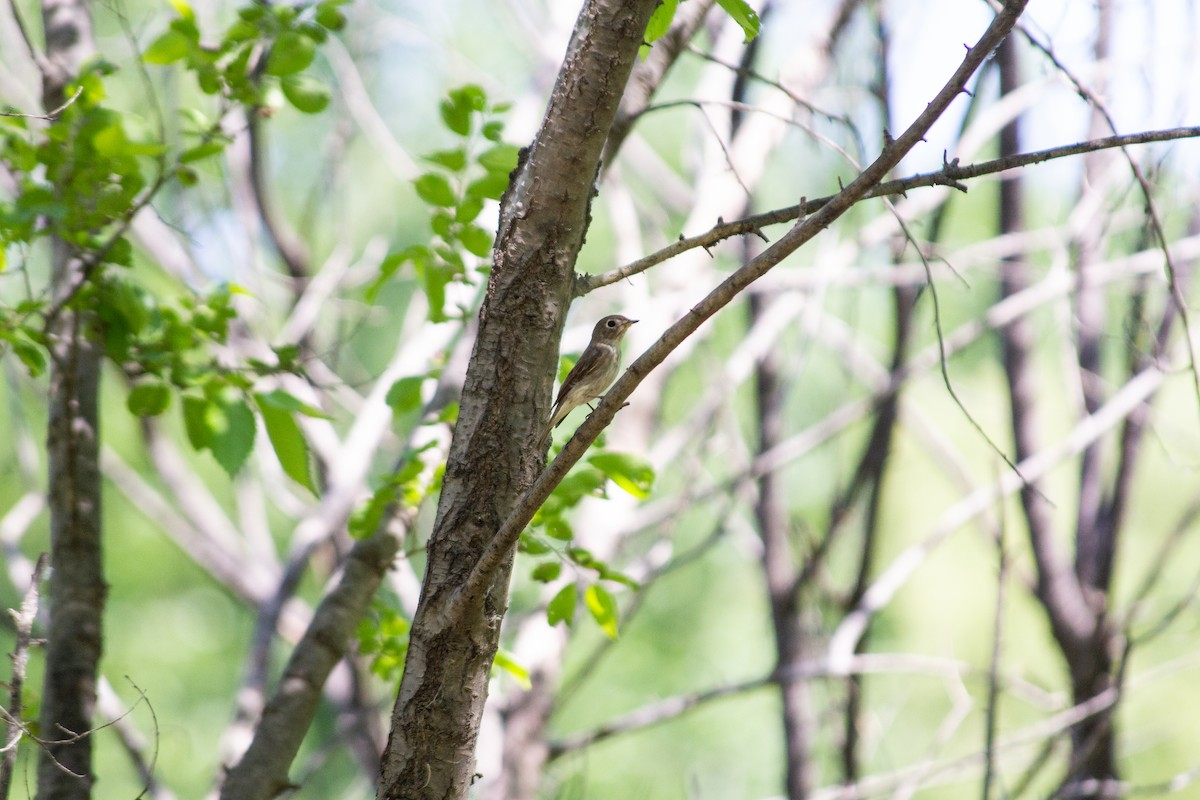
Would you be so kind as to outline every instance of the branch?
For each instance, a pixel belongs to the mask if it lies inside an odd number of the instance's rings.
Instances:
[[[320,603],[304,636],[294,649],[275,694],[268,702],[252,742],[239,763],[230,769],[220,794],[220,798],[238,798],[242,800],[268,800],[289,787],[288,770],[310,725],[326,679],[338,661],[345,655],[349,637],[398,551],[400,541],[386,530],[356,543],[350,553],[343,573],[337,585]]]
[[[903,551],[874,582],[859,605],[839,626],[831,638],[829,648],[832,663],[849,663],[855,647],[872,616],[887,604],[932,550],[952,533],[997,501],[1020,490],[1025,485],[1018,473],[1006,472],[992,485],[980,488],[949,508],[928,537]],[[1029,457],[1018,464],[1020,474],[1030,481],[1037,481],[1065,459],[1074,456],[1113,428],[1157,391],[1164,379],[1164,372],[1151,366],[1130,381],[1094,414],[1081,420],[1064,440]]]
[[[1200,137],[1200,125],[1115,136],[997,159],[961,167],[956,160],[949,162],[940,170],[879,183],[858,196],[856,200],[903,194],[912,189],[936,186],[946,186],[966,192],[964,181],[1057,159],[1125,146]],[[682,237],[671,245],[620,268],[601,274],[576,276],[576,293],[581,295],[641,273],[682,253],[697,248],[709,248],[727,239],[746,234],[757,234],[767,226],[789,222],[814,215],[844,193],[810,200],[798,205],[767,212],[729,223],[720,223],[708,231],[693,237]]]
[[[32,636],[32,629],[39,605],[41,580],[48,565],[48,557],[44,552],[39,557],[34,567],[28,588],[17,611],[10,611],[14,621],[16,638],[12,655],[12,674],[9,684],[9,700],[7,710],[8,728],[4,743],[2,760],[0,760],[0,798],[8,798],[17,754],[17,743],[24,733],[24,726],[20,722],[23,705],[23,689],[29,657],[29,649],[35,642]]]
[[[995,18],[949,80],[918,118],[899,136],[887,145],[881,155],[839,194],[833,197],[812,215],[802,219],[776,243],[727,278],[664,333],[662,337],[628,368],[551,464],[521,496],[467,577],[441,609],[439,622],[443,627],[456,623],[468,608],[478,603],[515,546],[521,532],[558,483],[610,423],[638,384],[689,336],[752,283],[821,232],[873,189],[919,141],[962,91],[973,73],[1004,39],[1024,9],[1027,0],[1014,0]]]

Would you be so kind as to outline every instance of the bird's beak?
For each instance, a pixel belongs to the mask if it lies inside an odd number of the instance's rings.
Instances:
[[[638,322],[640,320],[627,320],[626,324],[625,322],[625,327],[628,327]]]

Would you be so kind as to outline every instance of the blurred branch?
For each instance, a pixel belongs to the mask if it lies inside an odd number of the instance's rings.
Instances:
[[[902,551],[872,584],[858,607],[841,623],[831,639],[829,649],[833,663],[849,663],[858,640],[872,616],[887,605],[896,593],[934,548],[952,533],[973,519],[995,502],[1020,490],[1025,484],[1016,472],[1004,472],[997,481],[970,494],[945,511],[930,536]],[[1117,426],[1132,411],[1155,393],[1164,381],[1164,373],[1156,367],[1150,367],[1127,383],[1096,413],[1080,420],[1062,441],[1033,454],[1018,464],[1021,474],[1031,481],[1039,480],[1062,461],[1078,454],[1085,447]]]
[[[602,173],[610,167],[635,122],[649,106],[651,99],[687,45],[703,25],[714,0],[693,0],[678,7],[668,31],[654,43],[644,59],[636,62],[625,87],[617,113],[610,128],[601,159]]]
[[[1171,299],[1182,323],[1196,398],[1200,408],[1200,368],[1187,304],[1180,282],[1180,274],[1172,256],[1163,224],[1149,182],[1140,166],[1123,143],[1119,147],[1142,194],[1147,221],[1161,249]],[[1017,26],[1019,30],[1032,45],[1043,53],[1072,84],[1078,93],[1104,121],[1110,131],[1116,134],[1117,126],[1101,97],[1078,79],[1054,53],[1052,48],[1042,43],[1023,26]],[[1098,5],[1101,18],[1098,36],[1108,36],[1111,25],[1111,0],[1105,0]],[[1098,44],[1097,61],[1107,50],[1107,44]],[[1115,531],[1108,532],[1110,536],[1116,536]]]
[[[9,693],[7,708],[3,710],[7,729],[0,759],[0,799],[7,800],[10,792],[19,741],[25,733],[25,727],[21,720],[24,707],[23,691],[31,646],[39,643],[31,636],[40,601],[41,583],[48,564],[48,556],[44,552],[38,558],[31,574],[29,586],[18,609],[10,612],[15,626],[15,638],[13,650],[11,654],[12,670],[8,683]]]
[[[294,649],[282,676],[276,694],[267,702],[253,739],[244,756],[228,772],[220,793],[221,798],[244,800],[268,800],[289,787],[288,770],[310,725],[326,679],[338,661],[344,657],[351,634],[399,549],[399,539],[388,531],[382,531],[355,544],[348,557],[339,581],[320,603],[306,632]]]
[[[569,735],[551,743],[549,756],[552,760],[611,738],[675,719],[687,712],[712,701],[747,693],[777,683],[840,678],[848,674],[897,674],[940,678],[949,685],[960,685],[964,677],[978,674],[977,670],[964,662],[927,656],[902,653],[874,653],[857,655],[845,666],[835,664],[827,658],[809,659],[749,680],[725,684],[651,703],[590,731]],[[1097,713],[1089,707],[1068,709],[1030,728],[1040,731],[1060,724],[1062,719],[1077,719],[1079,714]],[[1021,686],[1021,679],[1015,677],[1010,679],[1012,686]],[[1017,739],[1037,738],[1030,733]]]
[[[947,163],[941,170],[878,183],[865,191],[856,194],[852,204],[861,200],[905,193],[913,189],[934,186],[947,186],[966,192],[964,181],[1048,161],[1116,147],[1200,137],[1200,126],[1146,132],[1111,137],[1038,151],[961,167],[956,160]],[[765,227],[811,217],[836,200],[841,204],[844,192],[728,223],[721,222],[705,233],[691,237],[681,237],[677,242],[634,262],[600,275],[576,275],[576,294],[581,295],[641,273],[684,252],[699,248],[710,248],[727,239],[746,234],[762,235],[761,230]]]
[[[296,299],[300,297],[312,274],[311,258],[306,246],[275,209],[268,195],[266,172],[266,160],[263,124],[259,111],[251,107],[246,114],[249,154],[248,158],[249,180],[253,199],[260,218],[293,283],[291,288]]]

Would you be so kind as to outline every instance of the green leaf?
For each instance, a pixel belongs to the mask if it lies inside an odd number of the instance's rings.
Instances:
[[[189,37],[173,28],[163,33],[148,46],[142,56],[142,60],[147,63],[162,65],[169,64],[187,57],[193,44]]]
[[[231,478],[235,476],[245,463],[253,448],[256,430],[255,417],[248,403],[239,396],[231,395],[210,404],[204,419],[211,432],[209,448],[218,462]]]
[[[420,271],[430,308],[429,315],[431,322],[445,322],[448,318],[445,313],[445,287],[451,279],[452,275],[448,270],[435,263],[428,263]]]
[[[440,237],[445,241],[453,241],[454,237],[454,220],[452,216],[444,211],[437,211],[432,216],[430,222],[430,226],[434,233]]]
[[[494,120],[488,122],[483,125],[481,132],[484,138],[490,141],[500,142],[503,132],[504,124],[502,121]],[[507,104],[500,104],[493,108],[493,112],[500,113],[507,110]]]
[[[575,546],[567,548],[566,553],[567,557],[573,562],[585,568],[596,568],[600,563],[590,551],[582,547]]]
[[[145,291],[129,281],[117,279],[104,282],[101,298],[104,308],[101,313],[102,316],[108,316],[114,313],[122,319],[132,333],[136,335],[143,331],[151,319],[150,301]]]
[[[560,576],[562,567],[561,563],[557,561],[546,561],[535,566],[531,573],[531,578],[536,581],[546,583],[552,582]]]
[[[655,472],[652,466],[642,458],[629,454],[610,452],[604,452],[589,457],[587,461],[601,471],[621,488],[638,499],[645,499],[649,494],[655,478]]]
[[[539,538],[528,531],[523,531],[519,538],[518,545],[518,551],[532,555],[542,555],[551,551],[551,547]]]
[[[177,13],[184,19],[188,21],[194,22],[194,11],[189,3],[184,0],[170,0],[171,4]]]
[[[472,113],[482,111],[486,108],[486,94],[482,88],[476,85],[467,85],[450,91],[447,99],[440,104],[440,111],[444,123],[449,130],[461,136],[468,136],[471,131],[471,121]]]
[[[607,564],[599,563],[596,568],[601,579],[620,583],[636,591],[640,588],[640,583],[627,575],[611,568]]]
[[[676,12],[679,0],[662,0],[651,15],[644,36],[644,42],[648,44],[655,42],[667,32]]]
[[[467,251],[480,258],[485,258],[489,256],[492,250],[493,238],[491,233],[476,226],[468,226],[459,233],[459,240]]]
[[[718,5],[720,5],[742,29],[747,43],[751,41],[758,35],[760,28],[760,20],[758,14],[743,0],[717,0]]]
[[[157,416],[165,412],[169,406],[171,397],[169,386],[162,382],[155,381],[142,383],[133,387],[128,396],[126,404],[130,412],[139,417],[146,417]]]
[[[124,237],[119,237],[110,244],[103,258],[103,262],[123,266],[131,266],[133,251],[129,240]]]
[[[475,220],[482,210],[484,203],[483,198],[473,197],[466,197],[456,206],[454,217],[456,222],[465,223],[469,223]]]
[[[267,394],[259,394],[255,396],[270,441],[284,472],[296,482],[315,493],[316,489],[313,478],[310,452],[307,442],[291,411],[282,408]]]
[[[43,348],[25,338],[15,338],[12,343],[13,351],[18,358],[25,366],[31,377],[37,377],[44,373],[47,366],[47,358]]]
[[[417,194],[428,204],[441,207],[453,207],[456,203],[456,196],[448,180],[442,175],[435,173],[426,173],[413,181]]]
[[[207,423],[209,401],[205,398],[192,395],[185,395],[182,399],[182,411],[187,435],[190,443],[195,450],[200,451],[208,448],[212,438],[212,432]]]
[[[496,668],[508,673],[515,678],[522,687],[527,690],[531,688],[531,684],[528,670],[519,664],[510,653],[503,650],[497,650],[493,663]]]
[[[584,595],[585,603],[590,613],[601,629],[610,639],[616,639],[618,635],[616,601],[610,593],[597,583],[588,587]]]
[[[314,114],[324,111],[330,103],[331,95],[329,88],[320,80],[310,76],[302,75],[292,75],[281,79],[281,88],[284,95],[295,108],[303,113]]]
[[[584,467],[573,469],[552,493],[552,498],[557,497],[567,506],[572,506],[578,503],[584,496],[603,496],[603,491],[607,476],[598,469],[591,469]]]
[[[424,378],[418,376],[401,378],[394,383],[388,392],[386,401],[395,413],[401,414],[415,410],[421,406],[421,390]]]
[[[309,404],[305,403],[293,395],[281,389],[275,389],[269,392],[256,394],[256,398],[260,404],[266,404],[280,410],[299,413],[311,418],[331,420],[332,416]]]
[[[466,190],[467,195],[471,197],[499,200],[507,189],[509,184],[509,175],[490,171],[488,174],[470,183]]]
[[[488,171],[502,173],[506,177],[516,168],[518,161],[519,147],[509,144],[497,144],[479,154],[477,158],[478,163]]]
[[[577,587],[572,583],[562,588],[550,601],[547,606],[547,623],[552,626],[564,621],[568,627],[572,625],[578,598]]]
[[[373,535],[378,528],[389,505],[395,501],[398,493],[398,486],[389,483],[375,491],[371,498],[367,503],[355,510],[348,523],[348,531],[353,538],[360,539]]]
[[[331,3],[321,3],[317,6],[315,18],[317,23],[330,30],[337,31],[342,29],[346,22],[346,17]]]
[[[204,159],[222,153],[225,149],[228,143],[223,139],[201,143],[185,150],[180,154],[179,159],[180,163],[188,163]]]
[[[573,531],[569,523],[560,516],[553,516],[546,521],[545,526],[545,530],[547,535],[559,541],[570,541],[574,538]]]
[[[436,151],[424,156],[423,159],[432,163],[439,165],[452,172],[459,172],[466,168],[467,162],[467,154],[465,148],[460,148],[451,150]]]
[[[267,73],[279,77],[292,75],[306,69],[312,62],[315,56],[316,44],[312,38],[293,31],[286,31],[278,36],[273,44],[267,64]]]

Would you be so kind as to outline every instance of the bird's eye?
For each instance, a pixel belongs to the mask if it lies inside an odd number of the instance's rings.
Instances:
[[[607,323],[607,327],[611,328],[615,327],[617,323],[616,322],[615,320],[609,320]]]

